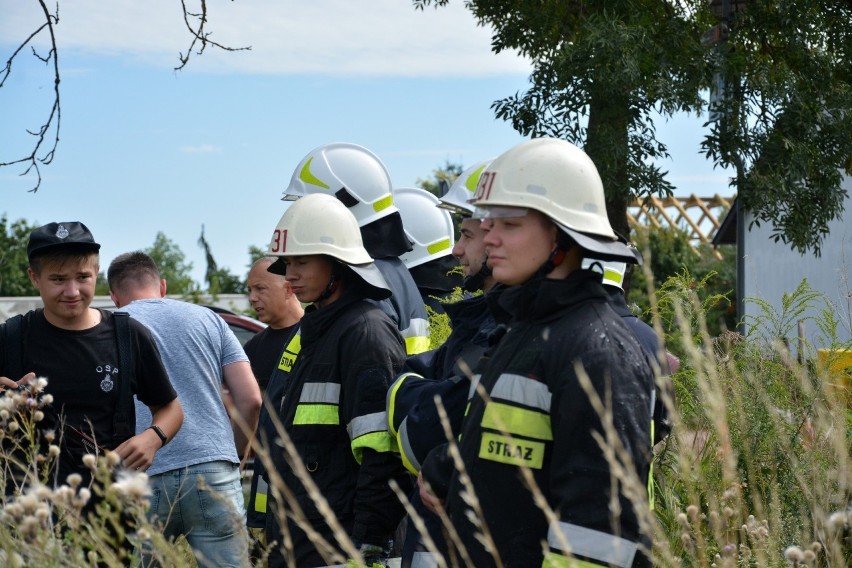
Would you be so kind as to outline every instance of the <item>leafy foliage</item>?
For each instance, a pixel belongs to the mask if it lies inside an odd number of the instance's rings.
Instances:
[[[191,277],[192,263],[186,262],[186,257],[177,244],[172,241],[162,232],[158,232],[153,245],[144,251],[153,259],[160,271],[161,277],[167,280],[169,294],[190,294],[198,292],[198,286]]]
[[[27,274],[28,262],[26,248],[30,233],[37,226],[29,224],[25,219],[18,219],[12,223],[5,214],[0,217],[0,296],[26,296],[34,294],[34,290]]]
[[[676,228],[647,228],[636,231],[633,238],[646,256],[647,267],[635,267],[631,273],[628,299],[635,307],[636,311],[649,321],[654,312],[648,295],[649,279],[653,288],[656,282],[663,282],[658,293],[659,312],[665,336],[677,337],[679,330],[671,303],[676,296],[682,301],[686,294],[698,293],[702,317],[707,323],[710,335],[714,336],[736,327],[736,279],[735,250],[726,244],[717,249],[723,258],[717,259],[710,247],[700,246],[697,251],[690,246],[688,234]],[[674,340],[675,350],[678,343]]]
[[[417,178],[416,185],[428,191],[438,197],[442,196],[442,191],[444,184],[448,188],[463,171],[464,165],[447,160],[444,165],[433,170],[431,179],[425,179]]]
[[[480,23],[493,28],[492,49],[496,52],[515,49],[534,63],[529,90],[500,99],[492,105],[498,118],[508,120],[521,135],[562,137],[584,148],[599,169],[607,195],[607,211],[614,230],[627,235],[626,207],[632,197],[651,194],[668,195],[675,189],[664,172],[650,161],[669,157],[667,147],[654,135],[657,116],[667,119],[679,113],[703,112],[707,105],[701,96],[710,89],[713,109],[701,150],[714,165],[737,168],[734,184],[745,208],[755,214],[756,223],[771,223],[775,237],[799,251],[819,252],[830,222],[842,212],[845,193],[840,186],[842,169],[852,174],[852,6],[847,0],[804,0],[780,3],[770,0],[731,2],[736,11],[730,14],[713,13],[713,3],[702,0],[561,1],[469,0],[465,3]],[[727,29],[713,49],[702,46],[701,37],[716,23]],[[445,5],[449,0],[412,0],[416,8]]]
[[[811,363],[814,353],[805,354],[806,364],[800,365],[781,342],[768,340],[767,332],[786,328],[786,315],[765,311],[759,319],[763,327],[749,327],[756,332],[744,338],[732,332],[710,340],[699,309],[694,320],[684,317],[702,302],[696,291],[688,291],[675,303],[682,332],[683,368],[672,377],[677,387],[677,425],[674,433],[657,451],[655,478],[658,513],[672,556],[683,561],[682,565],[780,566],[784,555],[794,565],[843,566],[850,552],[848,520],[842,512],[850,500],[848,471],[850,427],[842,399],[828,386],[832,380]],[[786,298],[785,314],[800,313],[819,297],[804,284]],[[682,285],[666,281],[663,287],[674,288]],[[798,541],[805,546],[787,548]]]
[[[755,224],[771,223],[774,238],[801,252],[811,250],[818,255],[830,222],[842,211],[846,193],[840,186],[843,170],[852,175],[852,6],[846,0],[826,1],[773,2],[768,1],[749,1],[747,9],[737,12],[730,22],[730,38],[712,54],[723,89],[715,109],[723,119],[713,124],[702,146],[714,163],[738,168],[736,186],[744,207],[756,214]]]

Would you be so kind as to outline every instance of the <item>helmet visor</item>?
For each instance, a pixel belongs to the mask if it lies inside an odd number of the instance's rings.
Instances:
[[[476,207],[473,214],[473,218],[480,219],[512,218],[523,217],[527,215],[529,211],[529,208],[504,206],[490,206],[488,207]]]

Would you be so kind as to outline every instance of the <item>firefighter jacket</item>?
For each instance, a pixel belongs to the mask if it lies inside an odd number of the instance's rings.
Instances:
[[[615,480],[595,434],[603,437],[608,448],[621,447],[620,460],[627,456],[639,482],[646,484],[650,457],[650,401],[654,378],[650,363],[632,332],[614,311],[601,284],[601,275],[578,269],[563,280],[535,279],[505,292],[498,301],[515,315],[509,329],[484,365],[479,383],[488,396],[480,396],[474,387],[469,411],[463,422],[459,445],[462,459],[478,499],[480,510],[470,516],[463,483],[455,472],[450,479],[446,507],[475,567],[494,566],[495,562],[476,537],[477,529],[472,522],[486,524],[504,567],[568,566],[562,552],[569,550],[587,566],[604,565],[623,567],[648,564],[638,545],[649,546],[649,541],[640,531],[632,503],[624,496],[622,482]],[[602,404],[610,410],[612,427],[605,429],[578,376],[579,366]],[[558,521],[550,525],[523,479],[521,468],[526,468]],[[612,519],[613,498],[620,504],[620,517]],[[551,547],[546,557],[542,552],[542,541]],[[423,466],[424,477],[431,482],[429,468]],[[610,495],[614,485],[619,495]]]
[[[391,433],[395,435],[404,464],[413,473],[419,472],[421,464],[431,449],[447,441],[434,400],[434,396],[439,396],[446,411],[454,434],[458,434],[469,393],[472,371],[488,345],[489,337],[496,327],[496,323],[488,308],[485,296],[481,295],[468,298],[452,304],[446,304],[445,309],[450,321],[452,332],[443,345],[436,350],[408,358],[404,373],[399,376],[388,391],[388,414]]]
[[[430,337],[428,317],[421,295],[411,275],[403,262],[395,257],[374,260],[376,267],[380,270],[392,293],[390,298],[379,303],[380,307],[387,313],[396,324],[404,340],[405,351],[409,356],[427,351],[430,347]]]
[[[396,453],[395,443],[387,429],[385,397],[389,384],[404,362],[404,343],[393,323],[355,288],[347,288],[338,300],[320,309],[308,308],[300,324],[301,347],[279,399],[271,402],[301,461],[336,516],[355,542],[384,545],[405,513],[388,483],[393,478],[405,492],[410,486],[410,478]],[[334,541],[316,506],[296,474],[278,433],[267,423],[265,433],[272,462],[295,501],[318,532]],[[305,535],[289,520],[297,564],[311,566],[321,557],[298,554],[305,547],[313,549]],[[267,539],[282,542],[283,538],[273,514],[267,514]],[[292,515],[293,503],[284,503],[283,507]],[[271,508],[278,505],[270,495]]]
[[[258,422],[258,432],[263,434],[276,431],[269,412],[270,408],[274,409],[276,404],[281,401],[291,371],[301,349],[301,341],[300,326],[296,325],[291,328],[284,341],[278,364],[268,381],[263,400]],[[266,517],[268,498],[268,479],[262,461],[259,456],[253,459],[252,477],[246,510],[247,516],[246,525],[251,528],[264,528],[266,524]]]

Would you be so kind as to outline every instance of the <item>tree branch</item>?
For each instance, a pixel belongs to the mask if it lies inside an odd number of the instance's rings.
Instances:
[[[46,56],[39,55],[35,48],[31,46],[33,56],[47,64],[53,62],[54,84],[54,100],[48,118],[36,132],[27,129],[28,133],[37,139],[29,155],[6,162],[0,162],[0,167],[8,166],[21,163],[28,164],[26,168],[20,175],[24,176],[34,171],[37,178],[36,183],[29,191],[34,193],[39,189],[42,179],[40,172],[40,164],[48,165],[52,162],[58,144],[61,119],[60,90],[59,92],[60,77],[55,30],[55,26],[59,21],[59,10],[57,2],[55,13],[51,13],[43,0],[38,0],[44,15],[44,23],[25,39],[9,58],[0,78],[0,89],[4,86],[6,80],[11,73],[13,61],[23,50],[28,45],[46,28],[50,37],[50,47]],[[48,134],[52,129],[54,133],[52,144],[42,157],[38,156]]]
[[[183,18],[187,29],[192,36],[192,40],[185,54],[179,52],[179,58],[180,64],[173,69],[176,71],[183,69],[188,63],[192,53],[198,43],[201,43],[196,54],[201,56],[208,45],[227,51],[246,51],[251,50],[251,46],[241,47],[236,48],[225,46],[210,39],[211,33],[205,31],[205,26],[207,22],[207,13],[206,0],[200,0],[201,8],[201,13],[193,13],[189,11],[186,5],[186,0],[181,0],[183,12]],[[197,20],[197,27],[193,27],[191,19]]]

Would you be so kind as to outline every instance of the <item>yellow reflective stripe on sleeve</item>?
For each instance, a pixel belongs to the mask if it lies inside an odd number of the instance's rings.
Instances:
[[[387,427],[393,436],[398,436],[398,431],[394,426],[395,420],[394,422],[396,407],[396,397],[404,382],[411,377],[422,378],[422,376],[416,373],[404,373],[397,378],[388,390],[386,401],[386,407],[388,418],[388,422]]]
[[[606,565],[589,562],[575,558],[564,556],[550,552],[546,553],[542,564],[542,568],[599,568]]]
[[[423,353],[429,350],[431,345],[429,337],[405,337],[406,353],[408,356]]]
[[[637,549],[637,543],[608,533],[564,522],[550,524],[548,532],[548,543],[551,548],[562,551],[566,543],[571,549],[563,552],[582,557],[591,562],[596,562],[600,565],[624,568],[632,566]]]
[[[373,432],[387,432],[387,413],[383,411],[355,417],[347,426],[347,431],[351,440]]]
[[[482,427],[507,433],[546,441],[553,441],[550,415],[533,410],[516,407],[491,400],[486,406],[481,423]]]
[[[258,480],[257,489],[254,498],[254,508],[255,512],[263,513],[267,513],[268,486],[267,482],[262,477],[258,475]]]
[[[508,436],[499,435],[483,432],[478,458],[510,465],[528,467],[532,469],[542,469],[545,450],[545,444],[541,442],[519,439]]]
[[[394,452],[398,451],[396,440],[387,430],[387,412],[378,412],[354,418],[347,426],[347,431],[351,440],[351,447],[356,461],[360,464],[362,460],[363,448],[369,448],[379,452]]]
[[[391,206],[393,202],[392,194],[388,194],[388,195],[380,199],[373,203],[374,211],[379,212]]]
[[[397,452],[397,445],[395,441],[387,430],[379,432],[373,432],[359,437],[352,440],[351,444],[353,455],[358,463],[360,464],[362,460],[364,448],[369,448],[379,453],[392,452]]]
[[[339,420],[338,405],[326,404],[299,404],[296,410],[293,422],[293,425],[339,425]]]
[[[413,355],[421,353],[430,350],[429,327],[428,320],[421,318],[412,318],[409,323],[408,327],[400,332],[405,342],[407,355]]]
[[[550,412],[551,407],[552,395],[545,384],[521,375],[504,373],[498,379],[490,393],[492,399],[496,398],[514,402],[529,407],[538,409],[546,413]]]

